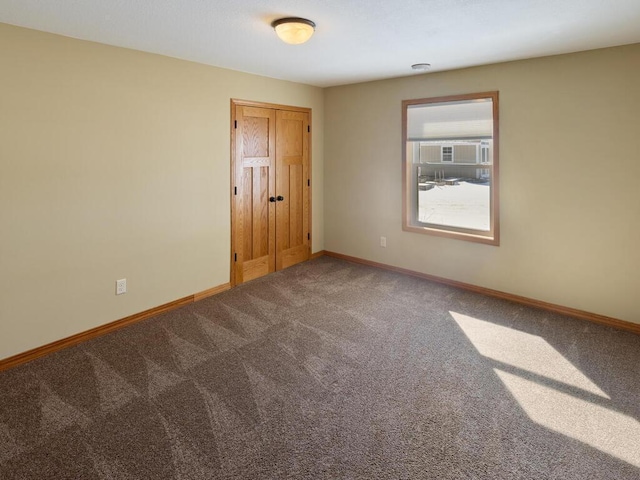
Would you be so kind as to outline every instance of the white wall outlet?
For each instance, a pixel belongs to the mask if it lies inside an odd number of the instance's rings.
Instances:
[[[127,290],[126,279],[119,279],[121,280],[116,280],[116,295],[126,294]]]
[[[380,239],[380,246],[382,247],[386,247],[387,245],[387,240],[385,236],[381,236]]]

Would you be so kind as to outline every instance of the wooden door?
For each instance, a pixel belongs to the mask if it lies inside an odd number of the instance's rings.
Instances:
[[[232,187],[232,284],[238,284],[290,266],[308,259],[310,254],[310,181],[309,160],[310,112],[306,109],[288,110],[284,107],[241,103],[234,101],[232,105],[233,134]]]
[[[275,191],[275,111],[271,109],[242,106],[237,106],[235,113],[235,157],[234,200],[235,206],[233,218],[234,246],[235,283],[241,283],[275,271],[275,202],[270,200]]]
[[[276,115],[276,188],[278,201],[276,208],[276,271],[309,259],[309,160],[308,156],[309,144],[309,114],[304,112],[277,110]]]

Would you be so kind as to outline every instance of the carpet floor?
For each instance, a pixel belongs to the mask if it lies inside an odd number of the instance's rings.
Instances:
[[[323,257],[247,283],[229,291],[0,373],[0,479],[15,479],[155,479],[640,479],[640,336],[395,273]]]

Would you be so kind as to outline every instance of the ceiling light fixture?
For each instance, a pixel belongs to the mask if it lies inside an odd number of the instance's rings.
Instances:
[[[314,32],[316,26],[314,22],[303,18],[291,17],[274,20],[271,25],[275,30],[279,38],[286,43],[295,45],[304,43],[310,39]]]
[[[414,64],[410,67],[414,70],[419,71],[426,71],[430,69],[431,68],[431,64],[427,63],[416,63],[418,64]]]

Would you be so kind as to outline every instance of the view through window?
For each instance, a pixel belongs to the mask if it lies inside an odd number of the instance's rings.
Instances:
[[[403,228],[407,230],[455,237],[497,245],[499,241],[498,234],[497,170],[498,158],[498,92],[485,93],[403,101],[404,133],[404,201]]]

